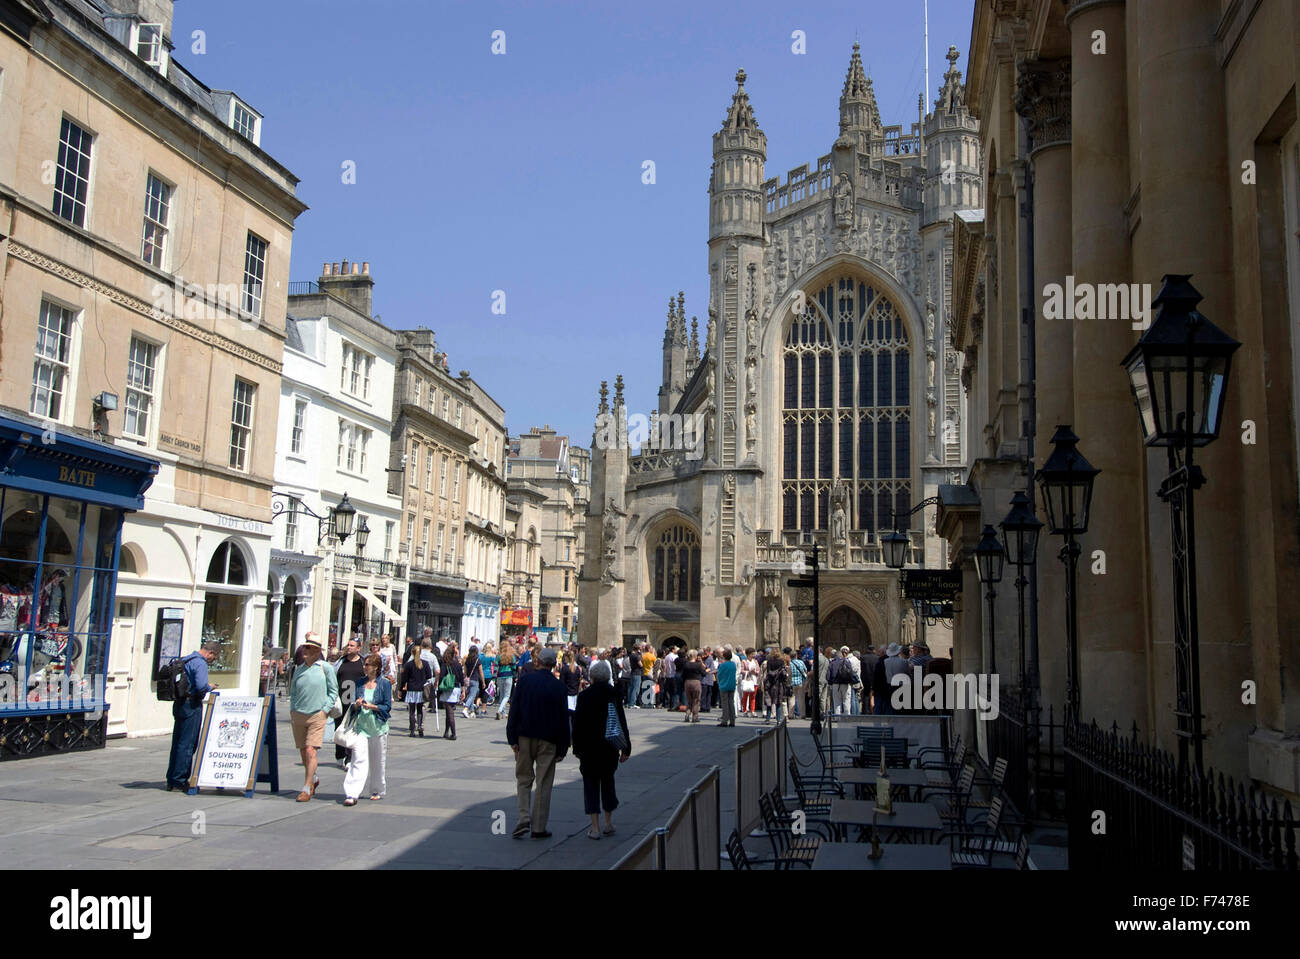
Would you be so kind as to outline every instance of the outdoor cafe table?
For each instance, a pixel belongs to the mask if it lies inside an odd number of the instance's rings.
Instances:
[[[929,770],[890,768],[887,771],[892,790],[899,788],[907,790],[917,789],[921,787],[934,785],[929,778]],[[852,785],[860,796],[863,791],[862,786],[875,786],[878,768],[861,768],[855,767],[835,770],[835,778],[845,785]]]
[[[877,816],[877,828],[885,842],[910,842],[914,833],[924,833],[924,841],[932,841],[944,828],[937,809],[929,803],[913,803],[899,802],[892,804],[893,814],[888,816],[881,815]],[[836,827],[858,826],[861,830],[870,828],[875,813],[874,801],[839,799],[832,799],[830,807],[829,821]]]
[[[869,859],[870,845],[856,842],[823,842],[818,849],[812,865],[813,870],[951,870],[950,850],[947,844],[938,845],[882,843],[883,856],[876,860]]]

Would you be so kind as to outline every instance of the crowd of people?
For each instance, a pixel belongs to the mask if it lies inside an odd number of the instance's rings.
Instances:
[[[310,802],[320,785],[318,754],[334,724],[334,757],[344,769],[344,805],[355,806],[363,795],[376,802],[386,797],[387,743],[395,705],[406,705],[408,737],[424,737],[426,711],[442,710],[444,739],[455,740],[457,715],[466,720],[507,717],[506,738],[515,754],[518,816],[514,837],[546,838],[554,769],[571,748],[579,760],[591,840],[613,834],[612,812],[619,806],[613,777],[632,752],[626,709],[658,709],[683,713],[685,722],[698,724],[701,713],[720,712],[719,726],[735,726],[737,717],[773,722],[812,715],[814,676],[819,680],[821,715],[892,714],[893,677],[919,668],[924,674],[949,672],[951,661],[932,657],[925,643],[815,649],[811,637],[799,648],[708,646],[699,649],[668,645],[657,651],[649,642],[594,650],[571,642],[559,652],[536,641],[501,639],[500,644],[471,642],[463,655],[456,641],[437,639],[427,626],[419,638],[410,637],[400,655],[387,634],[368,642],[355,635],[331,662],[318,635],[308,632],[287,672],[291,728],[304,768],[304,783],[296,801]],[[212,652],[207,647],[185,660],[193,700],[176,704],[177,726],[167,778],[169,789],[182,788],[189,774],[201,697],[211,690],[204,670]]]

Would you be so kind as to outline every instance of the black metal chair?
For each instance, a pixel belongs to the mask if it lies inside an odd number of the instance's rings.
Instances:
[[[822,766],[823,775],[833,774],[832,771],[836,769],[852,768],[857,766],[854,747],[848,744],[824,744],[819,737],[813,737]],[[850,758],[846,761],[840,761],[835,759],[836,754],[845,754]]]
[[[966,765],[953,785],[932,785],[921,787],[919,792],[922,802],[938,798],[935,805],[942,819],[960,829],[967,823],[967,808],[970,802],[975,773],[974,765]]]
[[[963,742],[959,742],[950,761],[934,759],[928,760],[918,758],[917,768],[933,771],[946,775],[949,782],[955,784],[957,779],[965,767],[968,754],[968,746]]]
[[[821,837],[804,835],[797,836],[793,835],[788,825],[780,823],[769,794],[763,794],[758,798],[765,831],[772,845],[777,868],[789,868],[794,865],[811,866],[822,841]]]
[[[822,804],[812,809],[805,808],[801,802],[798,811],[803,813],[805,825],[809,830],[815,829],[818,835],[829,842],[836,838],[836,830],[829,821],[829,804]],[[792,833],[796,815],[789,810],[778,788],[774,787],[769,796],[777,819],[791,828]]]
[[[1028,855],[1028,843],[1022,831],[1016,843],[1000,838],[1004,827],[1002,822],[1003,801],[1001,796],[996,796],[992,801],[983,823],[946,833],[952,844],[952,868],[969,868],[984,869],[995,868],[993,858],[995,854],[1016,856],[1016,868],[1024,868]]]
[[[950,762],[957,750],[963,745],[961,736],[957,735],[950,747],[940,746],[923,747],[919,749],[917,754],[918,766],[923,765],[923,761],[932,761],[923,758],[932,753],[938,754],[938,762]]]
[[[832,776],[810,777],[800,772],[796,759],[792,756],[787,760],[792,784],[801,807],[808,813],[829,814],[830,799],[823,799],[823,794],[828,794],[836,798],[845,798],[844,785]]]
[[[973,808],[986,809],[990,806],[993,798],[1002,793],[1006,774],[1008,767],[1008,760],[1004,757],[1000,757],[994,763],[991,778],[985,778],[977,775],[975,779],[975,786],[989,786],[987,798],[973,798],[968,805]]]
[[[738,871],[745,870],[752,870],[755,865],[771,865],[775,868],[774,860],[751,857],[744,847],[742,837],[734,827],[727,839],[725,847],[727,855],[734,870]]]

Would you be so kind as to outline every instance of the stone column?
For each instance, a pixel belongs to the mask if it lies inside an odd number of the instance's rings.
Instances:
[[[1073,423],[1073,322],[1064,319],[1044,320],[1045,287],[1058,283],[1063,289],[1072,270],[1071,117],[1070,60],[1026,62],[1018,70],[1015,110],[1028,121],[1029,145],[1033,184],[1034,271],[1031,279],[1035,319],[1035,468],[1050,454],[1050,439],[1059,423]],[[1057,558],[1060,540],[1045,534],[1038,552],[1038,596],[1040,703],[1064,705],[1066,671],[1066,647],[1065,567]]]
[[[1082,717],[1127,727],[1134,721],[1146,723],[1146,544],[1131,532],[1140,527],[1146,504],[1142,473],[1143,449],[1126,372],[1118,365],[1125,345],[1137,339],[1131,315],[1081,320],[1074,327],[1074,429],[1089,460],[1103,471],[1095,484],[1089,533],[1082,537],[1078,594]],[[1072,41],[1073,204],[1073,265],[1076,287],[1124,284],[1130,280],[1127,204],[1132,190],[1129,174],[1125,0],[1086,0],[1075,3],[1067,16]],[[1096,550],[1104,551],[1105,575],[1092,573]],[[1098,51],[1097,30],[1103,32],[1105,54]]]
[[[1239,171],[1228,158],[1225,95],[1215,33],[1223,10],[1219,0],[1144,0],[1129,7],[1128,29],[1136,34],[1134,67],[1137,121],[1131,128],[1142,137],[1133,147],[1141,193],[1134,213],[1142,222],[1133,236],[1133,279],[1158,285],[1162,274],[1187,273],[1204,298],[1197,309],[1231,335],[1235,330],[1229,182]],[[1230,382],[1225,411],[1226,426],[1218,442],[1197,452],[1196,461],[1204,470],[1208,484],[1195,495],[1200,647],[1206,763],[1227,774],[1241,775],[1246,769],[1244,752],[1230,737],[1218,735],[1225,722],[1250,722],[1250,712],[1240,703],[1241,681],[1250,677],[1250,611],[1240,552],[1242,447],[1236,426],[1245,415],[1239,403],[1240,387]],[[1164,449],[1146,454],[1151,591],[1153,717],[1163,747],[1175,750],[1172,576],[1168,507],[1153,495],[1169,470]]]

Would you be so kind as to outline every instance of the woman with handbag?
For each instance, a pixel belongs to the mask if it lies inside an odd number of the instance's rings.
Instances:
[[[741,697],[741,715],[745,717],[756,717],[755,707],[759,675],[759,667],[755,651],[750,649],[740,665],[740,680],[739,685]]]
[[[445,711],[446,725],[443,735],[443,739],[456,740],[455,718],[456,706],[460,701],[465,675],[456,643],[448,642],[444,653],[442,665],[442,677],[438,685],[438,698]]]
[[[476,718],[477,714],[476,700],[480,690],[484,688],[486,684],[482,667],[482,661],[477,646],[471,645],[463,666],[466,690],[463,696],[463,714],[465,718]]]
[[[496,719],[500,720],[508,705],[513,688],[516,670],[516,654],[513,646],[509,640],[503,640],[497,662],[497,685],[496,698],[497,702]]]
[[[765,702],[764,711],[764,724],[774,718],[779,723],[782,718],[782,711],[790,696],[792,678],[789,666],[781,653],[773,651],[767,658],[764,679]]]
[[[620,763],[630,757],[630,735],[622,702],[610,681],[611,673],[608,661],[597,661],[592,664],[590,672],[591,684],[578,694],[574,722],[572,749],[580,764],[580,772],[583,778],[584,808],[592,822],[587,837],[594,840],[613,834],[612,813],[619,805],[615,790],[614,777]],[[603,806],[605,826],[600,827],[599,814]]]
[[[408,706],[409,736],[413,738],[418,734],[422,739],[424,735],[423,727],[425,695],[425,687],[433,680],[433,673],[428,663],[418,656],[414,656],[402,665],[400,688],[403,695],[403,700]]]
[[[345,806],[356,806],[359,796],[369,787],[371,801],[380,801],[386,795],[386,751],[388,727],[392,702],[392,687],[387,678],[380,675],[383,665],[382,657],[376,652],[367,656],[364,664],[366,681],[358,690],[347,719],[341,730],[336,731],[336,740],[342,735],[345,746],[351,747],[352,757],[344,782]]]

